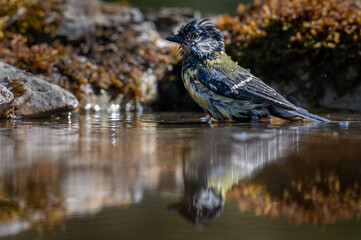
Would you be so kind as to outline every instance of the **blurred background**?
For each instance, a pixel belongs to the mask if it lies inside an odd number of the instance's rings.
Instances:
[[[155,0],[151,1],[143,0],[129,0],[125,1],[133,6],[145,8],[173,7],[180,8],[191,8],[199,11],[203,13],[234,13],[236,8],[239,3],[248,3],[253,1],[251,0],[211,0],[185,0],[181,1],[175,0]],[[111,2],[117,2],[117,0],[105,0]]]

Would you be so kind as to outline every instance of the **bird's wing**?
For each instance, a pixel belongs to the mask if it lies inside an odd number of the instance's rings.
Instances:
[[[279,94],[272,88],[267,85],[262,81],[248,72],[238,67],[231,69],[221,70],[215,67],[206,68],[202,68],[198,69],[197,78],[200,82],[212,91],[220,95],[235,99],[244,100],[250,100],[262,103],[267,103],[288,109],[293,110],[298,108]]]

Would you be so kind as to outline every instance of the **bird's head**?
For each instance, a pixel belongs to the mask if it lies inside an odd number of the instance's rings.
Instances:
[[[207,22],[208,18],[198,23],[197,22],[198,18],[196,18],[179,29],[177,34],[167,37],[166,39],[173,42],[179,43],[182,49],[182,54],[188,55],[193,54],[197,56],[202,59],[213,57],[214,53],[219,52],[224,50],[224,39],[219,29],[218,29],[212,24]]]

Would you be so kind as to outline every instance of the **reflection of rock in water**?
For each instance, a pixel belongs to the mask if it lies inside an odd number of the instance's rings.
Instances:
[[[93,119],[81,118],[79,124],[73,124],[70,119],[52,126],[19,126],[14,130],[9,129],[0,135],[0,231],[0,235],[13,234],[35,225],[40,226],[50,226],[54,223],[61,222],[64,217],[76,214],[94,214],[109,206],[122,206],[140,202],[145,192],[161,187],[164,190],[181,187],[181,180],[176,173],[178,160],[171,166],[164,164],[165,159],[160,155],[170,155],[178,147],[163,141],[158,141],[153,127],[148,127],[146,131],[142,131],[140,123],[139,129],[134,122],[132,129],[124,128],[106,118],[102,119]],[[163,181],[161,175],[166,166],[168,172],[173,172],[171,180]],[[158,145],[167,145],[170,149],[164,149]]]
[[[310,215],[325,206],[338,214],[333,219],[351,216],[351,210],[359,215],[359,166],[357,162],[344,161],[348,158],[356,159],[361,154],[351,155],[350,149],[360,149],[349,141],[342,145],[336,137],[331,149],[323,149],[312,140],[312,131],[304,127],[259,128],[248,125],[244,127],[224,124],[219,127],[210,128],[193,124],[180,127],[178,122],[165,124],[149,116],[144,116],[143,121],[137,121],[138,115],[125,114],[123,119],[80,116],[78,120],[70,118],[57,119],[52,122],[26,122],[12,128],[10,124],[0,129],[0,234],[4,235],[17,232],[36,225],[47,226],[60,222],[66,217],[76,215],[94,214],[109,206],[123,206],[140,202],[144,195],[154,191],[169,194],[184,191],[181,202],[175,206],[186,218],[199,225],[216,218],[222,213],[226,197],[235,196],[238,201],[241,209],[248,209],[261,214],[283,214],[287,216],[286,212]],[[328,189],[329,182],[319,185],[316,172],[320,172],[322,176],[328,176],[325,171],[330,168],[339,180],[341,190],[335,193]],[[306,206],[309,202],[302,199],[308,196],[314,203],[318,196],[336,196],[330,206],[331,198],[327,198],[328,203],[317,204],[307,211],[299,206]],[[325,159],[331,159],[339,165],[331,165]],[[321,159],[320,164],[315,165],[314,157]],[[342,161],[346,165],[336,170]],[[351,181],[345,181],[340,177],[346,177]],[[352,209],[344,212],[342,207]],[[336,155],[343,158],[334,160]],[[337,200],[346,198],[353,201]],[[337,181],[333,181],[333,186],[337,186]],[[354,183],[358,184],[356,188],[352,188]]]
[[[63,203],[63,194],[59,183],[60,173],[59,168],[55,167],[48,163],[41,163],[34,166],[16,168],[1,175],[0,180],[0,236],[3,236],[17,233],[22,230],[30,227],[34,224],[40,227],[45,226],[51,226],[56,223],[60,223],[65,218],[65,207]]]
[[[180,132],[176,129],[158,129],[154,122],[147,123],[136,120],[137,116],[126,114],[124,122],[117,119],[80,117],[77,121],[71,118],[59,119],[55,124],[32,122],[7,129],[0,137],[0,188],[1,194],[7,202],[19,207],[12,210],[14,214],[3,216],[6,221],[15,223],[27,219],[22,226],[25,228],[41,221],[45,225],[60,221],[65,216],[76,214],[95,214],[105,206],[126,205],[140,202],[145,192],[156,189],[164,191],[180,192],[182,183],[181,172],[182,157],[184,161],[184,181],[185,191],[197,197],[196,202],[205,209],[204,216],[218,216],[223,208],[225,193],[230,187],[266,162],[287,154],[286,150],[291,151],[297,147],[295,140],[298,134],[295,130],[284,133],[271,131],[262,134],[234,133],[233,129],[221,128],[210,131],[200,129],[200,134],[195,136],[193,130],[185,128]],[[212,206],[216,206],[217,210],[213,213]],[[35,207],[37,217],[33,219]],[[52,217],[57,215],[56,222]],[[42,201],[43,206],[37,202]]]
[[[238,134],[234,134],[233,138],[223,141],[218,134],[207,136],[207,140],[201,139],[191,141],[188,149],[183,156],[184,193],[179,204],[170,207],[179,211],[180,215],[198,226],[206,223],[220,216],[224,206],[226,192],[228,191],[241,180],[245,179],[256,171],[261,169],[265,164],[286,156],[291,152],[297,151],[298,145],[298,130],[288,130],[286,134],[281,131],[271,131],[260,134],[251,134],[244,132]]]
[[[361,217],[361,163],[359,159],[361,152],[357,139],[342,141],[337,137],[328,137],[327,143],[322,139],[310,141],[300,149],[299,154],[293,154],[287,157],[283,164],[275,163],[266,164],[263,169],[256,174],[250,179],[239,183],[238,186],[228,193],[237,199],[241,211],[250,210],[254,212],[258,215],[266,215],[272,218],[280,215],[285,217],[295,224],[308,223],[315,225],[323,225],[329,223],[333,223],[337,220],[346,220]]]

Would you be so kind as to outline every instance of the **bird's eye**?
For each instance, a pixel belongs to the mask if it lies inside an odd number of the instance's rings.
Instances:
[[[194,39],[198,38],[199,34],[196,32],[195,31],[192,35],[192,39]]]

